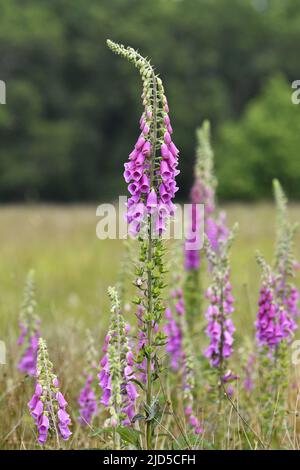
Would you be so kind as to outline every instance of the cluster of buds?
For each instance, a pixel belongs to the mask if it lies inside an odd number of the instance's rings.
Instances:
[[[37,314],[37,305],[35,297],[35,290],[34,271],[31,270],[28,274],[26,282],[22,304],[21,304],[19,321],[20,333],[17,344],[23,347],[21,358],[18,364],[18,369],[22,372],[34,377],[36,370],[38,345],[38,341],[40,336],[40,320]]]
[[[144,110],[140,119],[140,134],[134,147],[129,156],[129,162],[125,163],[124,179],[129,184],[128,189],[131,195],[127,205],[127,219],[131,234],[135,235],[140,232],[143,223],[150,215],[153,219],[153,229],[154,233],[160,234],[164,231],[168,217],[174,214],[175,208],[172,201],[177,190],[175,179],[179,172],[178,168],[178,156],[179,152],[172,140],[173,129],[170,122],[168,105],[161,79],[155,73],[151,63],[132,48],[117,44],[109,40],[106,42],[112,51],[133,63],[139,71],[143,82],[143,88],[142,97]]]
[[[136,402],[138,395],[134,382],[135,378],[134,371],[134,361],[133,354],[128,339],[128,335],[129,329],[125,322],[120,310],[120,303],[116,288],[109,288],[108,291],[111,303],[111,317],[109,329],[103,349],[104,355],[100,362],[101,371],[99,375],[100,385],[103,392],[101,400],[102,404],[109,409],[110,415],[110,425],[115,427],[121,424],[129,426],[135,414]]]
[[[96,397],[95,386],[96,386],[95,373],[97,369],[97,352],[94,343],[94,339],[92,336],[90,331],[88,329],[87,334],[86,367],[84,371],[83,370],[83,375],[85,382],[78,399],[79,409],[79,422],[84,426],[90,424],[94,416],[96,416],[98,411],[98,406]]]
[[[45,444],[49,435],[55,437],[58,445],[60,436],[64,440],[68,440],[72,433],[69,428],[71,421],[69,414],[66,410],[67,402],[64,397],[59,388],[59,381],[53,371],[53,364],[50,362],[46,342],[39,337],[35,392],[28,404],[31,416],[34,418],[38,431],[38,440],[40,444]]]

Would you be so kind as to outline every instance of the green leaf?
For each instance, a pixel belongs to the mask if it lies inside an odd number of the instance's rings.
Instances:
[[[132,423],[134,423],[139,420],[144,420],[147,418],[144,415],[140,414],[136,414],[132,419]]]
[[[141,389],[145,391],[145,387],[143,383],[136,379],[132,378],[131,377],[130,381],[138,385]]]
[[[124,441],[136,447],[136,449],[141,450],[140,441],[139,443],[139,438],[142,433],[132,428],[121,426],[117,427],[116,430],[123,440]]]
[[[94,431],[91,435],[91,437],[93,437],[106,433],[110,433],[114,431],[114,428],[112,427],[107,427],[105,428],[99,428]]]

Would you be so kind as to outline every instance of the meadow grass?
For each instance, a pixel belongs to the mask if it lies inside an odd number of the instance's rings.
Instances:
[[[1,261],[0,280],[0,339],[5,341],[7,349],[7,364],[0,367],[0,448],[37,448],[32,420],[28,415],[26,404],[33,389],[32,381],[22,377],[15,368],[19,355],[16,343],[18,332],[18,314],[26,274],[30,268],[34,268],[36,273],[38,309],[42,322],[42,334],[47,340],[51,357],[72,407],[73,419],[76,423],[76,401],[81,385],[80,374],[84,366],[85,330],[90,328],[97,341],[100,354],[109,319],[109,306],[107,296],[107,287],[116,283],[124,245],[118,240],[99,240],[96,236],[96,206],[1,206],[0,211],[0,257]],[[236,221],[240,224],[238,234],[232,250],[232,281],[237,302],[233,318],[237,328],[234,362],[246,341],[252,342],[254,334],[254,324],[260,277],[260,272],[255,259],[255,251],[260,250],[270,262],[274,245],[275,221],[275,208],[272,204],[250,205],[237,204],[225,206],[230,226]],[[73,438],[67,447],[101,447],[101,437],[87,438],[89,431],[84,433],[75,426]],[[300,220],[300,205],[291,205],[289,212],[292,221]],[[300,235],[296,236],[296,257],[299,258]],[[198,355],[202,353],[206,343],[199,343]],[[127,317],[135,324],[135,318],[127,313]],[[229,447],[237,444],[229,444],[224,441],[224,447]],[[128,279],[128,289],[132,280]]]

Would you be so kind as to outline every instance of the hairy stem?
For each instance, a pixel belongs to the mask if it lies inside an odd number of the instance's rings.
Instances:
[[[147,259],[148,263],[147,276],[147,293],[148,311],[149,319],[147,323],[147,341],[149,349],[149,353],[147,356],[147,378],[146,399],[147,409],[150,410],[152,399],[152,373],[151,369],[152,363],[152,338],[153,328],[152,309],[152,270],[150,266],[152,259],[153,250],[152,227],[152,217],[150,216],[148,220],[148,254]],[[151,157],[150,180],[150,184],[152,187],[154,175],[154,168],[156,152],[157,132],[157,87],[155,74],[153,73],[152,77],[153,81],[153,126],[151,138],[151,145],[152,153]],[[152,450],[152,424],[149,419],[146,423],[146,442],[147,450]]]

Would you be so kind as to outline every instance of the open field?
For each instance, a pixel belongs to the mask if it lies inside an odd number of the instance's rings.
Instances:
[[[37,296],[42,324],[42,334],[47,339],[50,353],[72,407],[72,415],[76,417],[76,394],[81,388],[80,375],[83,366],[84,334],[86,327],[90,328],[96,339],[99,339],[99,356],[108,323],[109,307],[106,292],[108,286],[116,282],[123,249],[121,242],[112,240],[101,241],[96,238],[96,206],[1,206],[0,211],[0,257],[1,261],[0,280],[0,339],[6,342],[7,350],[7,365],[0,367],[0,447],[36,448],[32,422],[25,407],[33,388],[31,379],[24,380],[16,369],[18,354],[16,343],[18,332],[18,311],[26,274],[31,267],[36,270]],[[230,226],[236,220],[239,224],[239,232],[232,250],[232,281],[237,302],[233,318],[237,328],[234,362],[237,358],[237,351],[247,337],[252,341],[260,274],[254,257],[255,251],[259,250],[266,256],[267,260],[271,260],[274,241],[275,213],[273,206],[267,204],[255,206],[240,205],[226,206]],[[92,438],[86,445],[86,435],[75,427],[73,439],[67,446],[80,447],[99,445],[99,438]],[[300,220],[300,205],[292,205],[289,209],[290,218],[295,221]],[[296,257],[300,258],[300,238],[298,233],[296,241]],[[200,354],[206,343],[202,343],[196,353]],[[136,319],[128,314],[132,325]],[[299,278],[296,283],[300,286]]]

